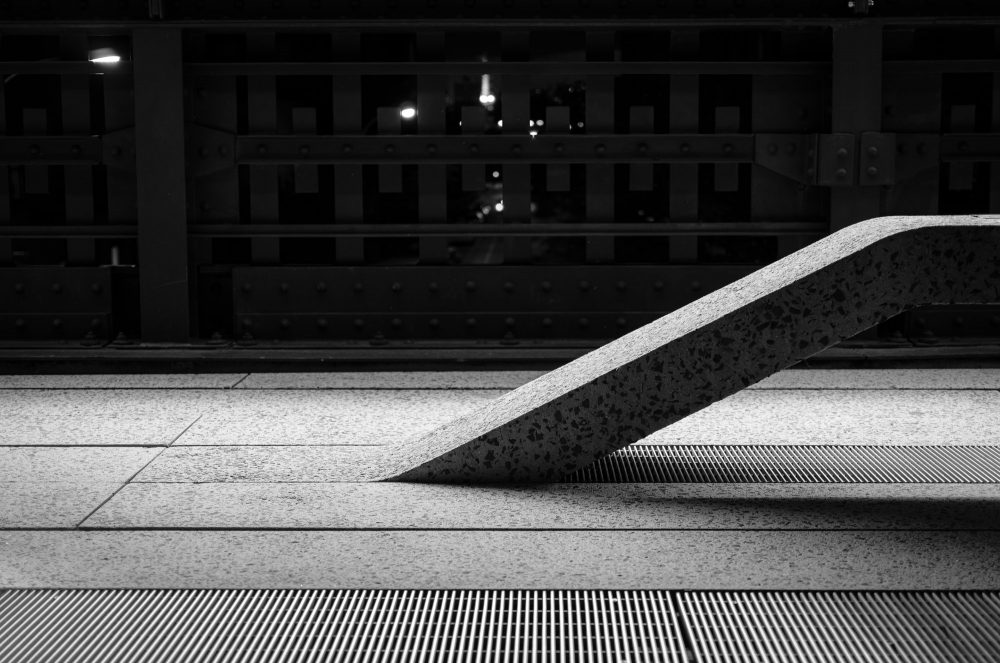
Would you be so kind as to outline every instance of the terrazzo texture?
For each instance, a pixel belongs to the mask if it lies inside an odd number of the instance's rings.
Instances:
[[[642,444],[687,445],[858,445],[885,444],[908,446],[1000,445],[1000,391],[860,390],[744,390],[717,402],[643,439]]]
[[[144,375],[132,374],[52,375],[0,375],[0,389],[225,389],[232,388],[247,377],[246,373],[218,374],[150,374]]]
[[[377,448],[364,446],[298,446],[276,447],[234,446],[174,447],[166,450],[135,477],[134,482],[332,482],[367,480],[367,468],[376,456]]]
[[[0,432],[0,446],[168,446],[184,433],[198,417],[165,415],[145,417],[103,415],[98,411],[83,415],[53,415],[42,418],[31,413],[5,417]]]
[[[217,531],[183,532],[169,531],[0,531],[0,587],[114,588],[197,588],[544,589],[840,589],[953,589],[997,590],[1000,584],[1000,532],[756,531],[557,531],[289,531],[273,532]]]
[[[157,450],[134,448],[18,448],[0,447],[0,528],[72,528],[77,526],[127,482],[137,472],[156,455]]]
[[[573,472],[614,450],[630,444],[792,364],[911,307],[935,303],[983,303],[1000,301],[1000,217],[971,216],[949,217],[882,217],[852,225],[749,275],[525,385],[411,443],[395,445],[369,473],[372,478],[440,482],[543,482]]]
[[[544,375],[544,371],[447,371],[401,372],[387,371],[383,372],[290,373],[253,373],[238,385],[238,389],[382,389],[390,390],[409,389],[427,390],[432,389],[513,389]]]
[[[497,390],[332,390],[327,391],[297,390],[236,390],[215,394],[199,420],[176,443],[180,445],[381,445],[402,441],[427,432],[456,417],[471,411],[505,392]],[[253,420],[254,426],[249,430],[242,424]]]
[[[843,485],[815,484],[565,484],[520,487],[369,483],[249,484],[189,483],[133,483],[123,489],[82,524],[84,528],[201,529],[372,529],[411,530],[487,528],[494,530],[528,529],[547,530],[761,530],[995,530],[1000,522],[1000,485],[885,484]]]
[[[966,369],[795,369],[777,373],[749,387],[749,389],[825,389],[829,390],[886,389],[911,390],[1000,390],[1000,368],[972,368]]]

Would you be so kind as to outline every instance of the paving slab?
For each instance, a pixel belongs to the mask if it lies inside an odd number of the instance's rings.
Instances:
[[[162,414],[158,416],[110,416],[96,411],[85,415],[23,414],[3,417],[3,426],[0,430],[0,446],[167,446],[175,440],[196,420],[198,416]]]
[[[510,389],[518,387],[545,374],[545,371],[437,371],[403,372],[386,371],[382,372],[277,373],[252,373],[238,385],[237,389],[462,389]]]
[[[128,485],[83,524],[89,528],[390,529],[516,529],[573,530],[675,529],[686,530],[741,529],[839,529],[1000,530],[1000,485],[882,484],[563,484],[517,487],[363,483],[297,484],[142,483]]]
[[[0,528],[30,529],[35,528],[73,528],[79,525],[88,515],[109,498],[122,486],[121,482],[88,481],[73,481],[69,482],[0,482]]]
[[[166,450],[134,478],[134,482],[195,482],[274,483],[363,481],[368,479],[368,472],[374,458],[379,458],[380,448],[367,446],[219,446],[179,447],[175,446]]]
[[[88,416],[96,414],[137,418],[184,415],[195,416],[214,407],[220,407],[225,404],[224,395],[228,392],[221,390],[112,389],[12,389],[3,391],[0,395],[0,416],[16,416],[30,414],[40,419],[52,416]]]
[[[129,447],[124,448],[64,447],[26,448],[0,448],[0,482],[97,482],[124,483],[152,459],[161,450]]]
[[[505,531],[297,531],[293,532],[215,531],[185,532],[169,531],[0,531],[0,587],[121,588],[269,588],[490,589],[614,589],[925,590],[1000,590],[1000,532],[762,531]]]
[[[751,389],[894,389],[906,390],[911,389],[1000,390],[1000,369],[990,368],[970,369],[795,369],[779,372],[751,386]]]
[[[299,391],[265,390],[235,390],[213,401],[212,407],[176,443],[180,445],[378,445],[394,443],[422,434],[503,394],[501,390],[316,390]]]
[[[0,389],[227,389],[233,387],[248,375],[244,373],[212,373],[210,374],[105,374],[83,375],[0,375]]]
[[[986,391],[909,390],[840,391],[830,390],[747,390],[733,395],[685,418],[643,439],[642,444],[731,445],[787,444],[792,445],[1000,445],[1000,392]]]

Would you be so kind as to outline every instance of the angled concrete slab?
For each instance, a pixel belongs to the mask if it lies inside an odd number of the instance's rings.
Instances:
[[[933,217],[880,217],[852,225],[529,383],[415,441],[390,448],[370,476],[383,479],[447,482],[534,482],[556,479],[673,423],[792,364],[911,307],[934,303],[1000,302],[1000,216]]]

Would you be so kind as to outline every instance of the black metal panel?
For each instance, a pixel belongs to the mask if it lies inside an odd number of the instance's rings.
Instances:
[[[201,337],[439,341],[597,339],[615,336],[849,223],[878,214],[1000,212],[1000,18],[978,3],[957,1],[776,3],[769,0],[587,0],[455,0],[322,3],[246,0],[238,3],[146,2],[35,3],[10,0],[0,23],[0,270],[136,265],[114,288],[139,286],[139,298],[115,298],[114,318],[147,340],[186,341],[193,332]],[[996,336],[993,308],[941,309],[902,318],[882,329],[923,343],[955,337]],[[1,299],[0,314],[22,322],[18,338],[69,338],[69,310],[48,296],[29,312]],[[86,61],[89,50],[110,44],[125,58],[115,66]],[[28,319],[29,315],[61,317],[62,330]]]

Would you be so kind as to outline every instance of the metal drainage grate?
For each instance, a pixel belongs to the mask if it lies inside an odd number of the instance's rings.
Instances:
[[[216,661],[452,661],[513,660],[685,661],[679,628],[668,592],[590,591],[387,591],[267,590],[11,590],[0,594],[0,662]]]
[[[208,661],[615,661],[973,661],[1000,661],[1000,594],[983,592],[762,592],[266,590],[9,590],[0,592],[0,660],[5,662]]]
[[[567,482],[590,483],[628,482],[703,483],[820,483],[1000,483],[1000,448],[983,446],[805,446],[778,445],[756,446],[719,445],[632,445],[609,455],[563,479]]]
[[[678,594],[677,601],[690,635],[694,659],[709,661],[977,661],[1000,661],[1000,599],[994,593],[867,593],[685,592]]]

